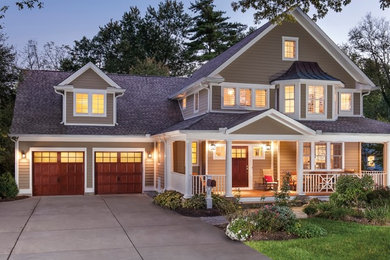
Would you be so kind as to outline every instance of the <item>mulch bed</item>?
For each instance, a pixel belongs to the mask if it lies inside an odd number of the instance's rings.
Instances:
[[[185,216],[192,217],[206,217],[217,216],[221,216],[220,212],[216,209],[201,209],[197,210],[185,208],[179,208],[175,210],[178,213]]]
[[[251,238],[250,240],[254,241],[263,240],[287,240],[299,238],[296,236],[288,233],[286,232],[280,231],[278,232],[255,232]]]
[[[25,199],[30,197],[28,196],[18,196],[14,198],[10,198],[2,199],[0,197],[0,203],[2,202],[6,202],[20,200]]]

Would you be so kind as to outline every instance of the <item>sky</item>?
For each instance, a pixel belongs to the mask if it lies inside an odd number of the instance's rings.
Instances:
[[[53,41],[59,45],[65,44],[72,45],[74,40],[78,40],[85,36],[89,38],[95,35],[98,31],[99,27],[107,23],[110,19],[119,20],[125,11],[129,10],[129,6],[137,6],[144,13],[148,5],[157,6],[160,0],[43,0],[45,6],[41,9],[25,10],[19,11],[13,4],[7,12],[5,18],[0,21],[8,38],[8,43],[13,45],[17,50],[21,50],[30,39],[37,41],[40,46],[49,41]],[[345,8],[341,13],[337,13],[330,11],[326,17],[318,21],[318,25],[328,34],[332,40],[338,44],[347,42],[348,38],[348,31],[356,25],[369,12],[376,17],[384,17],[390,20],[390,9],[383,11],[379,9],[379,0],[352,0],[352,3]],[[231,0],[214,0],[218,10],[226,11],[227,16],[231,17],[231,21],[240,22],[249,26],[255,25],[253,19],[253,11],[248,11],[244,14],[240,12],[234,12],[230,6]],[[191,0],[182,0],[187,9],[190,5]],[[12,4],[16,1],[4,0],[2,2]]]

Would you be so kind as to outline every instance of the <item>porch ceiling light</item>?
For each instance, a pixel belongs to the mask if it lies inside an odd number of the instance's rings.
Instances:
[[[21,153],[22,153],[22,159],[25,159],[26,158],[26,154],[23,150]]]
[[[211,151],[215,151],[216,150],[216,146],[213,142],[211,145],[210,143],[209,150]]]

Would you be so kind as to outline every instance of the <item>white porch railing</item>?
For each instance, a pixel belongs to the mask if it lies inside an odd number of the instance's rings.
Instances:
[[[213,188],[212,191],[215,194],[223,195],[225,192],[225,175],[193,175],[192,178],[192,195],[206,193],[207,179],[208,178],[216,181],[216,187]]]
[[[342,173],[304,173],[303,176],[304,183],[303,188],[303,193],[328,193],[336,191],[336,184],[339,177]],[[364,175],[368,175],[372,177],[374,181],[375,188],[377,188],[385,186],[386,181],[386,173],[382,171],[363,171],[360,173],[356,173],[352,174],[362,178]]]

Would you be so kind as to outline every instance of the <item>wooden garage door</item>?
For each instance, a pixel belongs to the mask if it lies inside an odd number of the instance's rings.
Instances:
[[[80,195],[84,194],[84,152],[33,152],[33,195]]]
[[[113,194],[136,193],[142,193],[142,152],[95,152],[95,177],[96,193],[101,194]]]

